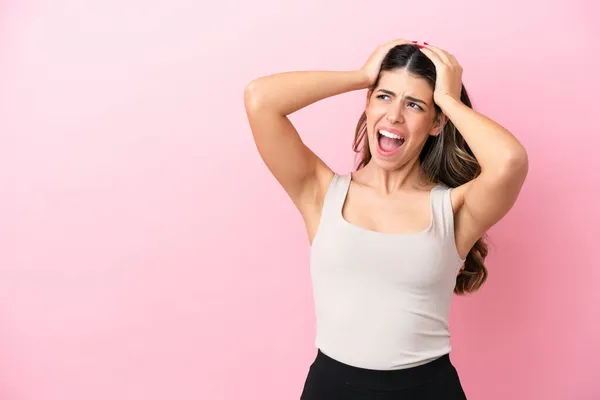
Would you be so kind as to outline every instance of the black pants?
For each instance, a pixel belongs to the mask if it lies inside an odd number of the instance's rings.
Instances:
[[[396,370],[374,370],[359,368],[342,363],[329,357],[319,350],[316,357],[310,368],[300,400],[466,400],[457,372],[450,360],[449,354],[423,365],[406,369]]]

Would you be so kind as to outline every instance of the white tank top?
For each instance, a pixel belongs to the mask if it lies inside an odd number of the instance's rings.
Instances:
[[[382,370],[402,369],[424,364],[450,352],[450,337],[448,327],[448,313],[458,271],[464,262],[457,253],[454,237],[453,215],[449,187],[439,183],[431,190],[430,224],[425,231],[412,234],[393,234],[372,231],[349,223],[342,217],[342,208],[350,185],[351,175],[335,174],[326,193],[319,226],[311,246],[310,267],[315,306],[316,324],[316,347],[328,356],[346,364],[363,368]]]

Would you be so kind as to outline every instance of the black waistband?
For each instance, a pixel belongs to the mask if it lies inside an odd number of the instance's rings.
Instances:
[[[407,389],[447,379],[458,375],[451,361],[448,353],[436,359],[425,364],[405,369],[387,370],[377,370],[361,368],[345,364],[330,357],[318,350],[317,356],[311,368],[329,376],[333,379],[344,382],[353,386],[373,389],[388,390]]]

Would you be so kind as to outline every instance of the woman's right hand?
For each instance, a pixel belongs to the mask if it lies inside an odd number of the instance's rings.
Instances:
[[[383,60],[387,54],[393,47],[404,44],[415,44],[414,42],[406,40],[398,39],[384,44],[378,47],[371,55],[367,61],[364,65],[360,70],[366,77],[370,86],[372,86],[375,82],[379,73],[381,66]]]

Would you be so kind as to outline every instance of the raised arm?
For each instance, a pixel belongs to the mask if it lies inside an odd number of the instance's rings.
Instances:
[[[304,143],[287,116],[292,113],[318,101],[342,93],[367,87],[367,78],[359,72],[307,71],[287,72],[259,78],[246,85],[244,96],[245,108],[256,146],[263,161],[297,206],[301,206],[306,201],[312,201],[316,196],[325,195],[320,188],[326,187],[334,174],[329,167],[312,151]]]
[[[410,42],[403,40],[395,40],[378,47],[361,69],[354,71],[311,71],[285,72],[255,79],[246,86],[244,94],[245,108],[256,146],[267,167],[299,208],[306,202],[320,201],[333,175],[331,169],[312,151],[304,143],[287,116],[292,113],[325,98],[351,91],[369,88],[376,80],[383,58],[393,46]]]

